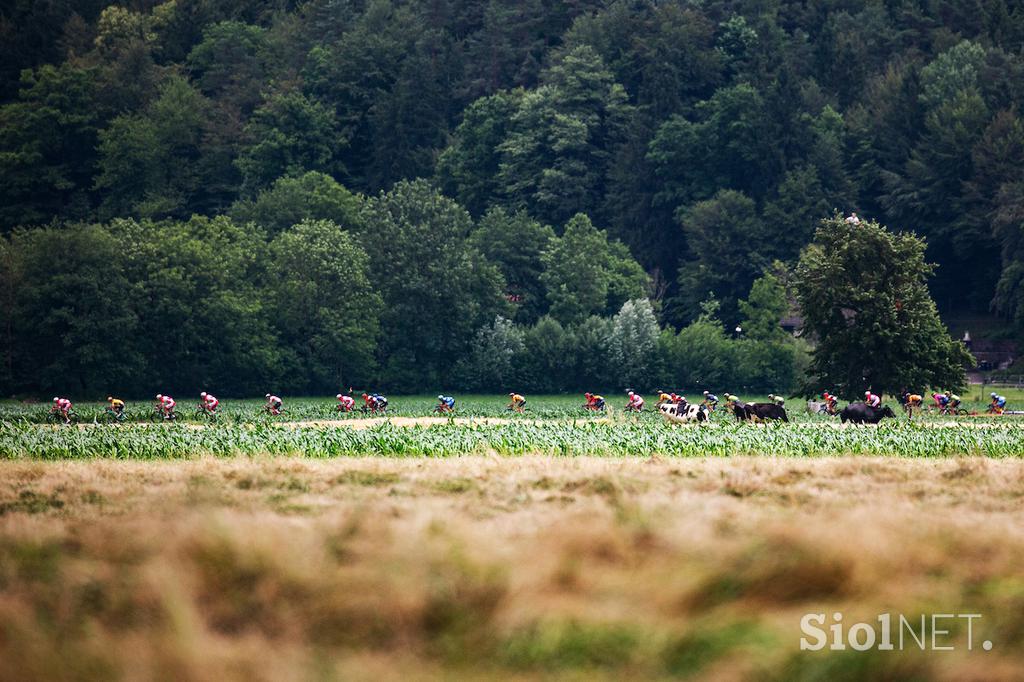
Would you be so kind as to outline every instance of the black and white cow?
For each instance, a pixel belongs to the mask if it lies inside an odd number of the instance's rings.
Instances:
[[[710,412],[706,406],[702,405],[671,403],[666,403],[659,406],[659,410],[667,420],[677,423],[702,422],[707,422],[710,416]]]

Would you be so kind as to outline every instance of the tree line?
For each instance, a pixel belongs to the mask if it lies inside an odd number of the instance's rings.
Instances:
[[[321,393],[371,385],[401,391],[445,389],[558,391],[597,387],[651,386],[657,381],[738,382],[757,388],[793,387],[795,346],[774,322],[786,307],[785,290],[771,274],[758,281],[747,307],[751,331],[743,340],[728,339],[711,303],[706,314],[679,333],[662,330],[647,293],[648,277],[622,244],[611,240],[583,214],[574,215],[558,234],[526,216],[493,209],[478,221],[425,181],[400,182],[389,192],[367,199],[354,196],[325,174],[315,173],[281,180],[251,203],[241,203],[228,215],[177,220],[122,219],[17,230],[0,242],[0,281],[6,294],[0,306],[6,319],[3,379],[8,391],[62,391],[76,394],[125,393],[131,395],[209,387],[230,396],[270,391]]]
[[[468,0],[177,0],[108,4],[105,0],[19,2],[0,10],[0,217],[7,280],[25,282],[54,253],[124,271],[125,291],[102,304],[140,340],[115,352],[100,342],[81,350],[71,347],[90,324],[75,312],[25,313],[63,294],[7,290],[5,384],[18,391],[66,371],[45,354],[101,359],[120,355],[134,378],[163,376],[172,360],[188,380],[215,370],[227,378],[231,363],[259,362],[266,376],[298,377],[311,389],[339,375],[432,386],[456,370],[456,357],[506,321],[525,334],[553,321],[577,335],[593,316],[612,321],[629,301],[647,298],[659,326],[674,336],[709,323],[733,346],[751,340],[730,338],[756,283],[780,261],[791,270],[822,217],[852,211],[927,237],[927,259],[939,265],[927,282],[944,312],[992,311],[1024,327],[1024,249],[1020,238],[1024,199],[1024,127],[1017,112],[1024,93],[1024,10],[1002,0],[911,3],[868,0],[680,3],[649,0]],[[337,263],[318,255],[331,239],[317,221],[330,221],[359,302],[337,301],[336,315],[289,305],[311,290],[301,250],[328,282]],[[221,363],[209,359],[226,351],[167,341],[222,318],[239,345],[244,336],[259,353]],[[222,285],[182,271],[205,266],[207,248],[252,279],[207,302],[185,301]],[[441,279],[402,277],[403,267],[437,257],[453,279],[447,289],[420,288]],[[355,359],[325,358],[318,349],[356,323]],[[427,247],[413,225],[444,224],[442,244]],[[411,193],[429,203],[416,209],[396,200]],[[584,259],[574,241],[600,252]],[[80,299],[90,294],[71,288],[62,295]]]

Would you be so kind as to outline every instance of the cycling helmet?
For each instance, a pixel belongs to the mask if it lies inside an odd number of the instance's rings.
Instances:
[[[163,399],[164,396],[161,394],[157,394],[156,397],[157,400],[159,400]]]
[[[869,390],[867,391],[865,391],[865,396],[869,396],[871,395],[871,391]]]
[[[208,394],[204,391],[205,392],[201,392],[200,396],[203,398],[206,398]]]
[[[709,395],[709,391],[705,390],[704,389],[703,394],[704,396],[708,396]]]
[[[343,397],[342,394],[337,394],[336,397],[336,399],[341,399]]]
[[[265,398],[270,398],[271,396],[271,394],[267,393],[266,395],[265,393]]]
[[[59,402],[59,398],[58,397],[54,397],[53,400],[53,402]]]
[[[990,393],[990,397],[995,398],[997,397],[997,394],[995,392],[991,392],[993,393]]]
[[[444,398],[444,396],[442,395],[438,395],[438,400],[443,400]]]
[[[514,392],[510,392],[509,395],[511,397],[515,395],[515,393]]]

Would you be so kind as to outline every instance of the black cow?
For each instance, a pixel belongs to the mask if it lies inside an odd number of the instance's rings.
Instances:
[[[877,408],[872,407],[862,402],[848,404],[840,413],[842,423],[849,422],[855,424],[878,424],[884,417],[895,418],[895,415],[890,407],[884,406]]]
[[[788,423],[788,417],[785,408],[773,403],[743,403],[735,402],[733,405],[733,411],[738,420],[755,421],[780,420]]]

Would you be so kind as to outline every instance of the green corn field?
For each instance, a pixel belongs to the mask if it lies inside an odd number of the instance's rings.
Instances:
[[[1024,428],[1012,424],[960,425],[940,428],[927,423],[890,422],[878,427],[837,427],[816,422],[756,425],[721,420],[704,426],[675,426],[653,419],[607,423],[584,419],[573,422],[541,422],[524,420],[497,424],[443,423],[425,426],[398,426],[385,422],[363,429],[321,425],[223,424],[200,427],[183,424],[60,427],[10,422],[0,424],[0,458],[75,459],[102,458],[127,459],[182,459],[209,454],[220,457],[267,454],[323,458],[347,456],[413,456],[442,457],[494,453],[513,456],[526,454],[627,456],[655,454],[682,457],[715,457],[752,454],[790,456],[890,455],[904,457],[940,457],[962,455],[1009,457],[1024,455]]]

